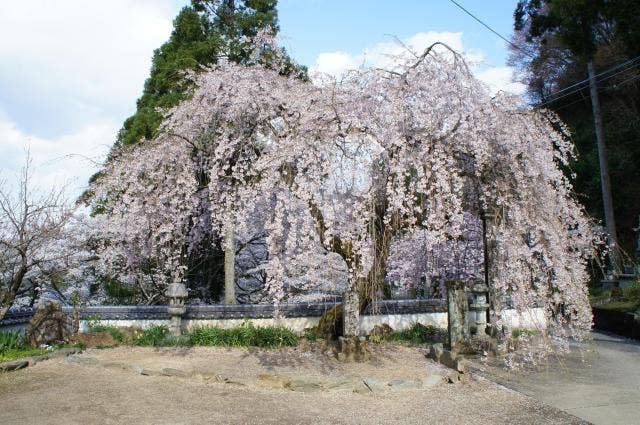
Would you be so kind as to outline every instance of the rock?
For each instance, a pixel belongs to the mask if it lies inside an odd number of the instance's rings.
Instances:
[[[458,358],[455,363],[455,368],[458,372],[463,373],[467,373],[470,363],[469,361],[463,358]]]
[[[20,360],[16,360],[18,361],[13,361],[2,363],[0,363],[0,371],[5,372],[13,371],[25,368],[29,365],[29,361]]]
[[[369,355],[366,344],[366,339],[363,337],[339,337],[336,355],[337,358],[342,361],[346,361],[365,362],[369,357]]]
[[[360,394],[363,395],[367,395],[372,394],[373,390],[366,385],[365,385],[363,381],[360,381],[354,385],[352,391],[354,393]]]
[[[427,377],[422,379],[422,383],[423,387],[433,387],[440,384],[444,383],[446,380],[445,376],[439,375],[431,375]]]
[[[68,356],[64,358],[64,362],[68,364],[73,364],[86,365],[95,366],[99,365],[99,362],[97,358],[91,357]]]
[[[61,306],[56,303],[48,302],[38,306],[33,317],[29,323],[25,333],[25,339],[31,346],[35,347],[68,341],[71,336],[78,330],[78,320],[74,320],[70,317],[63,313]]]
[[[176,377],[180,377],[184,378],[188,377],[192,374],[191,373],[186,371],[174,368],[163,368],[159,373],[163,376]]]
[[[387,385],[391,387],[392,389],[397,390],[418,389],[422,387],[422,380],[412,380],[408,381],[400,379],[392,379]]]
[[[346,379],[336,381],[324,384],[324,388],[331,390],[353,390],[355,386],[354,382],[352,380]]]
[[[439,359],[439,362],[445,366],[450,368],[453,369],[457,369],[456,361],[458,356],[454,353],[448,350],[443,350],[443,351]]]
[[[392,333],[393,333],[393,329],[387,324],[380,324],[382,325],[377,325],[373,327],[373,328],[369,334],[369,338],[371,341],[378,342],[382,341],[386,337]]]
[[[311,381],[303,379],[293,379],[286,384],[285,387],[293,391],[304,392],[314,392],[321,391],[323,388],[319,382],[315,381]]]
[[[371,391],[369,392],[382,392],[386,390],[387,390],[388,386],[383,382],[379,380],[372,378],[364,378],[362,381],[365,386]]]
[[[79,354],[83,351],[81,348],[71,347],[67,347],[59,349],[53,353],[56,356],[62,357],[71,355],[75,354]]]
[[[48,360],[52,358],[52,355],[50,354],[44,354],[35,356],[29,358],[29,363],[30,365],[34,365],[42,361]]]
[[[436,343],[431,345],[429,353],[429,357],[433,359],[434,361],[439,362],[440,362],[440,357],[441,357],[444,350],[443,344],[441,343]]]
[[[285,389],[290,384],[290,380],[286,378],[277,375],[269,374],[260,374],[257,378],[257,383],[262,386],[269,388],[274,388]]]
[[[111,369],[121,369],[125,370],[130,368],[127,364],[120,362],[106,362],[99,365],[103,367]]]

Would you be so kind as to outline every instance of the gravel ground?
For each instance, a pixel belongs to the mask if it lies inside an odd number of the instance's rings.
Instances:
[[[103,350],[88,350],[82,355],[44,361],[26,369],[0,375],[0,424],[190,424],[205,423],[228,424],[470,424],[557,424],[584,423],[574,417],[515,392],[486,381],[472,379],[456,384],[441,383],[417,389],[394,390],[387,387],[371,392],[353,392],[351,388],[317,388],[311,392],[264,386],[259,377],[264,374],[309,382],[361,381],[384,382],[395,379],[406,381],[446,375],[449,371],[427,359],[419,349],[390,345],[373,346],[371,360],[364,363],[341,363],[314,347],[274,350],[222,349],[218,348],[164,349],[123,347]],[[184,372],[184,376],[160,376],[162,370]],[[142,370],[149,372],[151,376],[141,375]]]

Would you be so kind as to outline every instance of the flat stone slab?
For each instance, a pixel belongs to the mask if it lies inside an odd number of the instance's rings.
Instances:
[[[18,370],[24,368],[26,368],[29,364],[29,362],[24,360],[15,360],[17,361],[12,361],[8,362],[0,363],[0,371],[3,372],[8,372]]]

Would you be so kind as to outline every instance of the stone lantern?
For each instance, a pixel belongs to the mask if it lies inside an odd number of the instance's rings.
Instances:
[[[474,313],[473,315],[475,323],[474,324],[477,330],[476,335],[482,336],[486,334],[487,318],[487,312],[489,305],[487,298],[488,288],[484,283],[478,282],[471,288],[472,296],[472,302],[469,307]]]
[[[186,312],[185,301],[188,295],[186,287],[182,282],[172,282],[168,287],[165,294],[169,300],[168,312],[171,318],[170,329],[172,334],[176,336],[181,335],[182,331],[181,321],[184,314]]]

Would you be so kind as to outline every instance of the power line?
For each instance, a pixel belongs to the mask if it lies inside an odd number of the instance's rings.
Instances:
[[[457,2],[454,0],[450,0],[451,2],[482,25],[501,39],[516,49],[520,51],[529,57],[534,58],[532,54],[526,51],[509,40],[496,31],[469,11]]]
[[[596,75],[596,78],[626,65],[634,62],[639,60],[640,56],[636,56],[638,57],[633,58],[613,67],[603,71]],[[553,93],[548,96],[554,96],[579,85],[588,82],[588,78],[585,79],[564,88]]]
[[[541,107],[555,102],[561,99],[579,92],[587,87],[577,87],[578,86],[589,81],[586,79],[569,86],[550,95],[551,99],[544,101],[535,106]],[[640,56],[638,56],[601,72],[595,76],[597,78],[616,70],[627,65],[627,67],[617,72],[596,81],[600,83],[622,73],[640,66]],[[573,87],[577,88],[558,96],[557,95]]]
[[[605,88],[610,89],[614,89],[618,87],[619,86],[626,84],[635,80],[640,79],[640,74],[633,76],[619,83],[614,84],[610,86],[605,87]]]

